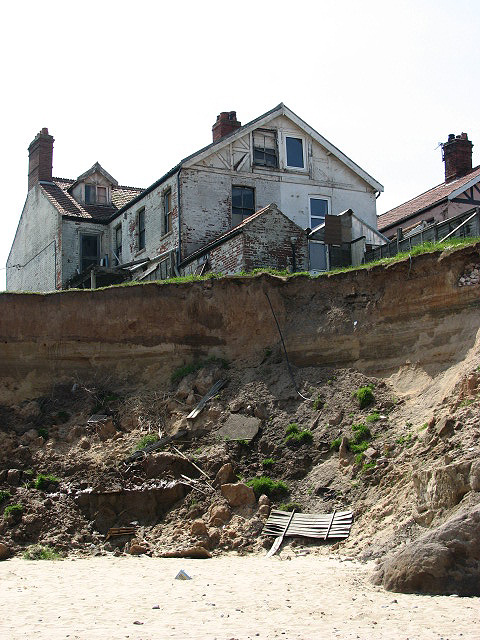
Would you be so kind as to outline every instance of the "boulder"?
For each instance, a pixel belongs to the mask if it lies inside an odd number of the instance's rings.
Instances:
[[[17,469],[9,469],[7,472],[7,476],[6,480],[8,484],[14,486],[18,486],[20,483],[22,474],[21,470]]]
[[[236,478],[234,471],[233,465],[230,463],[225,463],[219,470],[216,475],[215,480],[215,485],[220,486],[224,484],[231,483],[235,482]]]
[[[342,466],[347,466],[349,461],[348,458],[349,457],[348,450],[349,452],[348,445],[348,438],[344,435],[341,440],[340,446],[339,449],[339,464]]]
[[[243,483],[231,483],[222,485],[221,488],[222,495],[226,498],[230,506],[235,507],[254,504],[255,502],[255,495],[252,488]]]
[[[192,523],[191,528],[191,535],[194,536],[208,535],[208,531],[207,527],[205,523],[202,519],[197,519]]]
[[[0,561],[2,560],[6,560],[10,555],[10,551],[9,547],[5,544],[4,543],[0,543]]]
[[[111,417],[108,417],[106,420],[102,421],[97,424],[97,433],[101,441],[105,441],[111,438],[116,434],[116,430]]]
[[[247,416],[236,413],[230,415],[223,426],[215,432],[215,436],[223,440],[252,440],[257,434],[261,425],[261,421],[259,418]]]
[[[440,437],[447,437],[451,436],[454,432],[455,423],[455,419],[450,416],[443,416],[439,421],[436,426],[436,434]]]
[[[344,412],[343,409],[339,411],[334,415],[328,421],[329,426],[338,426],[342,421],[344,416]]]
[[[148,553],[149,549],[145,546],[138,544],[131,544],[129,548],[129,553],[132,555],[140,555]]]
[[[430,509],[436,510],[442,508],[449,508],[458,504],[465,494],[471,490],[470,479],[470,474],[471,462],[466,461],[433,468],[420,470],[413,473],[412,477],[413,483],[417,496],[417,509],[420,512]]]
[[[259,497],[258,502],[259,506],[269,506],[271,505],[271,501],[266,494],[263,494]]]
[[[480,503],[472,508],[463,510],[452,517],[439,527],[430,531],[394,555],[386,559],[378,568],[371,579],[374,584],[383,585],[387,590],[405,593],[419,593],[440,595],[480,596]]]
[[[210,510],[209,522],[215,526],[221,526],[230,520],[232,515],[230,509],[225,505],[214,505]]]
[[[182,474],[195,478],[199,476],[198,472],[188,460],[176,454],[168,452],[160,452],[146,456],[143,460],[141,464],[147,478],[161,478],[167,475],[171,475],[176,478],[180,477]]]

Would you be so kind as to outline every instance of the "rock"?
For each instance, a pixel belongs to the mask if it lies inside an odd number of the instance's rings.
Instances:
[[[453,516],[442,525],[409,544],[394,556],[386,559],[378,568],[371,579],[374,583],[392,591],[406,593],[422,593],[436,595],[480,596],[480,504],[470,509],[465,509]]]
[[[188,460],[176,454],[162,451],[163,452],[154,453],[145,457],[141,464],[147,478],[161,478],[166,475],[173,475],[176,479],[182,474],[186,475],[192,478],[197,478],[199,473]]]
[[[0,543],[0,561],[5,560],[10,556],[10,551],[9,547],[5,544],[4,543]]]
[[[259,418],[247,416],[236,413],[237,414],[230,414],[223,426],[215,432],[215,436],[227,440],[252,440],[257,434],[261,425],[261,421]]]
[[[271,506],[263,504],[265,505],[261,505],[258,509],[258,513],[260,516],[268,518],[268,517],[270,514],[270,507]]]
[[[110,438],[111,438],[116,434],[116,430],[114,426],[112,418],[109,418],[97,424],[97,433],[101,441],[105,441]]]
[[[211,554],[208,550],[201,546],[193,546],[188,548],[180,550],[168,551],[160,554],[159,553],[160,557],[179,558],[186,558],[203,559],[212,558]]]
[[[263,494],[259,497],[258,502],[258,504],[261,506],[267,505],[268,506],[272,505],[271,504],[271,502],[267,495]]]
[[[140,555],[148,553],[149,549],[146,546],[138,544],[131,544],[129,548],[129,553],[132,555]]]
[[[20,485],[22,472],[18,469],[9,469],[7,472],[7,476],[6,481],[9,485],[16,486]]]
[[[365,458],[371,460],[377,457],[378,457],[379,453],[374,447],[369,447],[365,450],[364,454]]]
[[[472,463],[470,473],[470,483],[472,491],[480,492],[480,461],[476,461]]]
[[[30,429],[21,436],[20,441],[23,444],[28,444],[32,442],[38,438],[38,432],[34,429]]]
[[[265,420],[268,416],[268,414],[266,406],[262,403],[257,403],[254,408],[254,416],[261,420]]]
[[[347,466],[348,464],[348,438],[344,435],[341,440],[340,446],[339,449],[339,464],[342,466]]]
[[[225,463],[219,470],[216,475],[215,480],[215,485],[220,486],[224,484],[231,483],[235,482],[236,478],[234,471],[233,465],[230,463]]]
[[[275,446],[271,441],[266,438],[261,438],[263,439],[260,439],[258,444],[260,453],[265,454],[263,455],[268,455],[272,454],[275,448]]]
[[[422,470],[415,471],[412,475],[412,480],[417,496],[417,508],[419,512],[425,511],[429,509],[437,510],[441,508],[449,508],[458,504],[465,494],[471,490],[470,480],[471,462],[463,462],[444,466]]]
[[[436,434],[440,437],[447,437],[453,434],[455,425],[455,419],[450,416],[443,416],[439,421],[436,426]]]
[[[196,404],[195,395],[193,391],[191,391],[188,395],[186,399],[185,398],[185,403],[188,407],[192,407]]]
[[[221,533],[219,529],[217,528],[212,528],[209,530],[208,537],[208,547],[211,549],[217,548],[219,544],[221,539]]]
[[[215,523],[215,526],[221,526],[230,520],[232,515],[230,509],[225,505],[214,505],[210,510],[210,515],[209,522],[213,524]],[[220,525],[217,525],[216,522],[220,522]]]
[[[208,535],[208,531],[207,527],[205,523],[202,519],[197,519],[192,523],[190,532],[192,536],[195,536]]]
[[[222,494],[226,499],[231,507],[243,506],[255,503],[255,495],[252,488],[243,483],[222,484],[221,489]]]
[[[344,416],[344,412],[343,409],[338,412],[331,418],[330,418],[328,422],[329,426],[338,426],[342,421]]]
[[[87,437],[83,437],[79,442],[79,445],[82,449],[86,450],[90,449],[91,445],[91,444],[88,438]]]

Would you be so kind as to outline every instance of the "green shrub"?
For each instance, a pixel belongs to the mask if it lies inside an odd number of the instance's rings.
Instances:
[[[281,481],[276,481],[267,476],[260,476],[252,479],[247,482],[247,485],[252,487],[257,497],[265,493],[268,497],[273,497],[288,494],[289,489],[285,483]]]
[[[352,430],[354,433],[354,439],[353,437],[355,443],[360,443],[366,440],[371,440],[371,433],[369,427],[362,423],[352,424]]]
[[[355,391],[353,395],[358,399],[360,409],[364,409],[374,403],[373,386],[368,384],[367,386],[362,387]]]
[[[272,458],[267,458],[263,460],[262,461],[261,463],[264,468],[270,468],[275,464],[275,460]]]
[[[60,482],[60,479],[53,475],[49,474],[39,474],[34,482],[34,487],[37,489],[42,490],[52,484],[57,486]]]
[[[132,451],[133,452],[141,450],[150,445],[153,444],[159,440],[158,434],[149,433],[141,437],[134,447]]]
[[[349,441],[349,449],[354,453],[363,453],[369,446],[369,442],[367,441],[363,441],[357,444],[351,441]]]
[[[313,403],[313,408],[318,411],[322,409],[325,405],[325,401],[323,397],[319,394],[318,394]]]
[[[296,502],[290,502],[288,503],[281,503],[278,507],[278,509],[282,511],[286,511],[290,512],[294,510],[297,512],[301,512],[302,510],[302,505]]]
[[[304,430],[300,432],[293,432],[288,435],[285,439],[285,444],[296,445],[308,444],[312,443],[313,439],[313,435],[311,431],[307,430]]]
[[[359,465],[362,464],[364,457],[364,456],[363,452],[360,452],[355,455],[354,461],[355,459],[355,464]]]
[[[377,412],[373,412],[373,413],[367,416],[366,418],[366,422],[371,423],[377,422],[380,418],[380,414]]]
[[[7,490],[0,490],[0,503],[1,503],[6,500],[11,498],[12,497],[10,492]]]
[[[396,443],[402,445],[409,447],[413,444],[414,436],[412,433],[409,433],[404,436],[400,436],[400,437],[396,439]]]
[[[369,462],[364,464],[362,468],[362,471],[367,471],[376,467],[376,461],[373,460]]]
[[[49,439],[48,438],[48,431],[46,428],[42,427],[41,427],[37,429],[37,431],[38,435],[42,437],[45,440]]]
[[[59,553],[54,549],[48,546],[43,546],[38,544],[36,545],[32,545],[27,548],[22,555],[23,558],[29,560],[56,560],[61,557]]]
[[[330,449],[332,450],[339,451],[340,445],[341,445],[342,437],[341,439],[340,437],[333,440],[330,445]]]
[[[286,431],[286,435],[294,434],[299,432],[298,424],[296,423],[291,423],[287,426]]]
[[[8,518],[9,517],[19,517],[22,515],[24,508],[22,504],[17,503],[17,504],[10,505],[4,508],[4,517]]]

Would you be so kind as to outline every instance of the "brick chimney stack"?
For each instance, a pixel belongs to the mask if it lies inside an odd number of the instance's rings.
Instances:
[[[42,128],[28,147],[29,155],[28,191],[40,181],[52,182],[52,171],[53,149],[54,138],[48,132],[48,128]]]
[[[228,134],[232,132],[241,127],[241,123],[237,120],[235,111],[231,111],[229,112],[222,112],[218,115],[215,123],[212,128],[213,142],[216,142]]]
[[[469,141],[467,133],[462,133],[459,135],[449,134],[447,142],[442,144],[443,154],[443,160],[445,163],[445,181],[447,182],[465,175],[472,169],[472,151],[473,143]]]

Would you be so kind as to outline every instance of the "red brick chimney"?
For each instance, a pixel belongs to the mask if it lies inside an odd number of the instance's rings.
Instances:
[[[241,123],[237,120],[235,111],[228,112],[222,112],[217,116],[217,120],[212,128],[213,142],[216,142],[228,134],[241,127]]]
[[[52,182],[52,170],[53,148],[54,138],[48,132],[48,128],[42,128],[28,147],[29,155],[28,191],[40,181]]]
[[[445,163],[445,180],[446,182],[465,175],[472,169],[472,151],[473,143],[469,141],[466,132],[459,135],[449,134],[447,142],[442,144],[443,154],[443,159]]]

